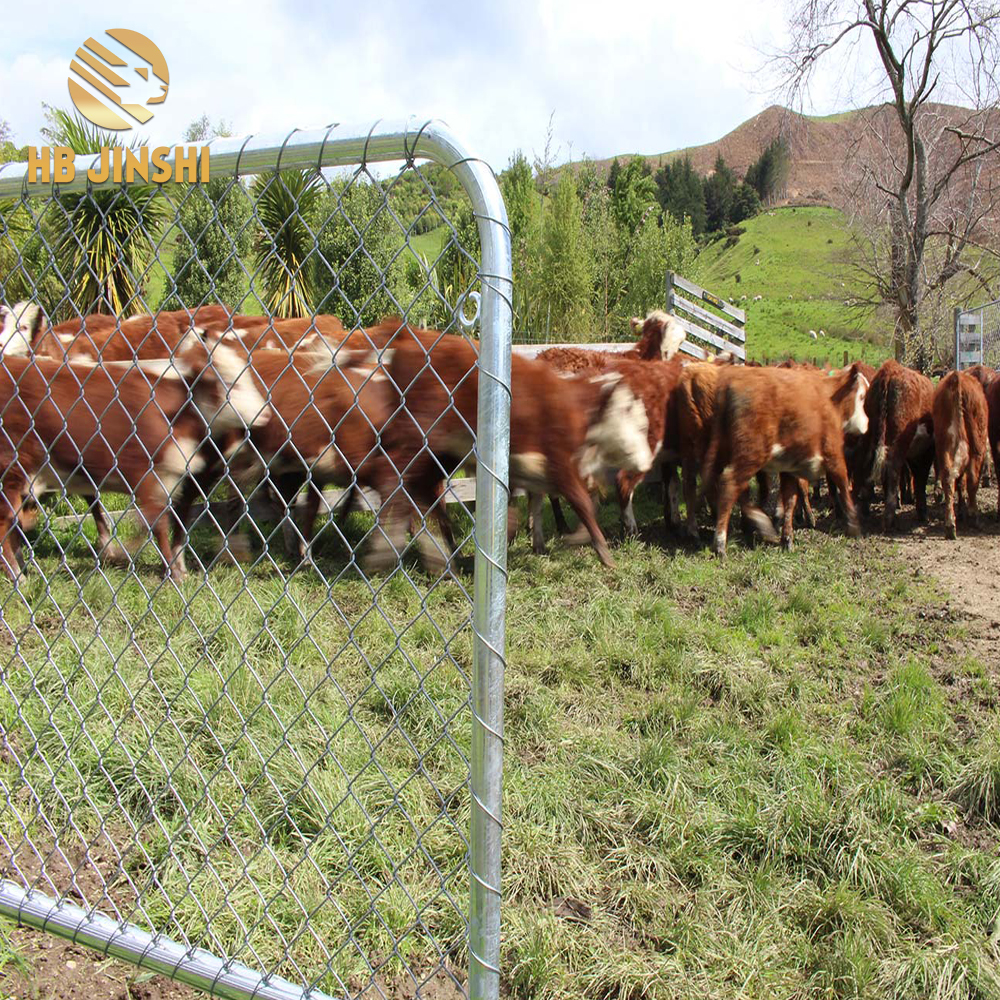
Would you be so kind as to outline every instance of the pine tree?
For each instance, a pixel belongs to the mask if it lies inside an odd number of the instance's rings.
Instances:
[[[736,189],[736,178],[725,162],[723,157],[720,153],[716,160],[713,173],[704,181],[704,196],[706,212],[706,229],[710,232],[716,232],[726,227],[730,221]]]

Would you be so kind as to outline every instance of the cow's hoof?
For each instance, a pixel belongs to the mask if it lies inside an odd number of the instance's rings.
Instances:
[[[950,540],[954,540],[957,539],[957,530],[955,524],[946,524],[945,529],[945,537]]]
[[[110,541],[102,550],[100,554],[101,564],[122,568],[128,567],[131,562],[130,556],[121,544],[116,541]]]
[[[793,542],[791,538],[783,536],[780,541],[780,545],[782,549],[789,552],[793,551]]]
[[[575,530],[568,534],[562,536],[563,544],[570,547],[588,545],[591,541],[591,537],[586,525],[580,524]]]
[[[726,555],[726,541],[721,539],[717,538],[713,541],[712,550],[714,556],[720,559],[725,559]]]
[[[771,520],[763,511],[755,510],[747,513],[747,517],[754,530],[766,541],[773,542],[778,540],[778,534]]]
[[[857,538],[861,536],[861,531],[860,524],[856,517],[847,521],[846,531],[847,535],[852,538]]]

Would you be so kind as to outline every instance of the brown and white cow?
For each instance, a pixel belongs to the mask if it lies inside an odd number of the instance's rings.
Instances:
[[[255,485],[266,477],[280,497],[285,511],[284,528],[286,549],[301,560],[311,559],[311,543],[323,487],[330,484],[372,490],[387,498],[398,485],[398,476],[380,447],[379,434],[398,402],[385,373],[373,363],[356,361],[335,367],[325,355],[279,350],[257,350],[251,356],[249,372],[269,406],[270,417],[252,427],[248,448],[240,443],[230,451],[229,476],[243,485]],[[290,510],[301,487],[309,483],[301,529],[291,522]],[[210,493],[211,484],[199,483],[196,490],[188,490],[178,508],[178,522],[186,524],[191,501],[197,492]]]
[[[889,359],[880,367],[871,383],[866,403],[869,425],[866,441],[860,448],[855,482],[859,489],[866,492],[869,484],[881,483],[884,496],[883,529],[888,531],[894,522],[898,501],[900,482],[905,466],[909,466],[913,474],[914,496],[918,521],[925,522],[927,517],[926,486],[930,468],[934,460],[933,423],[933,404],[934,386],[926,376]]]
[[[643,405],[647,421],[647,443],[655,463],[662,455],[667,428],[667,413],[671,393],[678,383],[683,367],[680,357],[675,356],[669,361],[650,360],[644,361],[616,359],[603,368],[600,374],[616,374]],[[624,534],[635,534],[638,530],[633,507],[634,491],[647,475],[647,471],[619,469],[615,477]],[[544,537],[541,515],[542,495],[531,493],[529,500],[534,552],[544,552]],[[558,500],[552,497],[553,509],[558,511]],[[570,543],[583,538],[578,536],[569,538]]]
[[[251,353],[260,350],[306,351],[331,353],[348,335],[338,317],[331,315],[295,318],[277,318],[265,316],[234,315],[221,321],[212,321],[199,310],[194,319],[194,324],[207,339],[220,341],[242,352],[248,360]]]
[[[868,428],[864,405],[868,382],[855,365],[827,375],[805,371],[764,368],[723,369],[718,387],[712,433],[702,467],[706,493],[715,500],[717,521],[713,548],[717,555],[724,556],[731,510],[738,498],[745,517],[767,537],[774,538],[774,531],[766,514],[750,503],[747,488],[751,479],[760,471],[780,475],[784,514],[781,540],[784,547],[791,549],[798,477],[814,481],[824,469],[845,496],[849,534],[859,534],[857,516],[847,488],[847,475],[843,449],[844,434],[863,433]]]
[[[544,362],[563,372],[597,372],[619,360],[636,361],[660,360],[668,361],[676,354],[686,337],[686,331],[675,318],[660,310],[654,310],[643,320],[633,316],[630,322],[633,332],[638,333],[639,337],[634,347],[622,352],[591,350],[581,347],[559,347],[549,348],[536,355],[536,359]]]
[[[561,376],[545,363],[514,355],[512,365],[510,483],[531,493],[560,493],[574,507],[604,565],[614,565],[606,541],[598,525],[589,490],[607,468],[647,471],[653,462],[647,439],[648,425],[644,407],[618,373]],[[382,436],[392,461],[401,474],[401,487],[380,514],[381,534],[368,558],[369,567],[377,570],[394,563],[405,542],[405,531],[413,511],[423,519],[439,497],[441,482],[452,469],[474,464],[473,439],[477,426],[478,374],[475,346],[463,338],[419,331],[430,347],[413,340],[394,342],[388,373],[405,407],[390,421]],[[447,562],[446,548],[421,531],[416,539],[426,566],[439,571]]]
[[[43,358],[4,357],[0,362],[0,475],[2,482],[0,529],[4,567],[13,580],[17,578],[19,537],[12,529],[29,498],[57,489],[94,497],[102,488],[132,495],[156,541],[168,576],[182,577],[183,571],[173,565],[167,510],[184,477],[198,472],[214,449],[213,440],[268,418],[267,406],[236,356],[223,347],[210,356],[204,345],[194,343],[170,361],[98,365]]]
[[[944,493],[946,537],[953,539],[957,537],[956,518],[956,491],[959,495],[959,507],[963,507],[962,484],[964,480],[970,519],[974,525],[977,518],[977,495],[982,468],[988,452],[988,407],[981,382],[972,374],[953,371],[941,379],[934,393],[932,404],[937,475]]]

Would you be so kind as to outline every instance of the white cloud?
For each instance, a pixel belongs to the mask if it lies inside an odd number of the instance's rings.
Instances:
[[[305,0],[292,4],[260,0],[209,5],[179,0],[168,17],[142,12],[127,25],[150,36],[163,51],[172,72],[169,97],[142,133],[154,142],[175,142],[190,121],[203,113],[231,121],[238,132],[273,131],[345,121],[355,122],[417,114],[443,117],[470,147],[500,169],[515,149],[541,152],[550,111],[562,157],[634,151],[652,153],[713,140],[771,102],[753,75],[761,60],[754,46],[770,42],[781,29],[781,13],[764,0],[719,0],[707,5],[625,0],[610,10],[605,0],[509,0],[480,8],[447,0],[395,0],[362,8]],[[67,107],[68,62],[79,43],[122,20],[115,4],[63,12],[54,30],[41,31],[24,5],[8,13],[8,50],[15,48],[14,59],[0,65],[0,116],[10,120],[19,142],[39,142],[42,100]]]

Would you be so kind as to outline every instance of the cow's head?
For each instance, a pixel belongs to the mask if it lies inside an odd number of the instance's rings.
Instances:
[[[641,321],[634,317],[631,322],[634,331],[641,325],[642,332],[637,345],[637,349],[643,358],[649,360],[658,358],[669,360],[676,354],[686,337],[686,332],[680,322],[674,317],[661,310],[653,310]]]
[[[45,317],[39,305],[27,301],[17,302],[12,308],[0,304],[0,318],[3,324],[0,333],[0,353],[7,355],[24,356],[29,354],[40,333]]]
[[[865,408],[865,401],[870,383],[856,363],[848,367],[830,372],[829,377],[835,380],[836,387],[832,398],[841,415],[843,433],[847,436],[861,436],[868,432],[869,420]]]
[[[581,476],[586,481],[594,479],[605,469],[622,469],[633,472],[647,472],[652,465],[653,456],[648,443],[648,420],[644,404],[624,381],[619,373],[605,373],[589,378],[590,383],[599,386],[600,400],[586,434],[585,443],[578,457]]]

